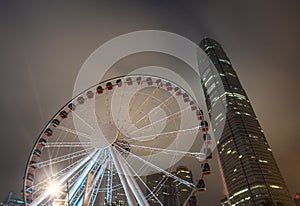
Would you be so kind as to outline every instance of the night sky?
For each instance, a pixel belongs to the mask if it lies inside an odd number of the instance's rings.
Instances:
[[[0,200],[4,199],[9,191],[19,192],[21,188],[26,162],[35,141],[42,129],[56,111],[71,98],[77,73],[88,56],[103,43],[119,35],[133,31],[154,29],[173,32],[183,36],[197,43],[205,36],[211,37],[221,43],[230,59],[251,102],[291,194],[300,192],[300,128],[299,124],[300,108],[299,82],[300,74],[300,2],[296,0],[292,1],[154,1],[140,1],[82,1],[1,1],[0,6],[0,121],[0,157],[1,173]],[[210,192],[219,200],[222,195],[221,190]],[[221,182],[214,182],[217,186],[221,187]]]

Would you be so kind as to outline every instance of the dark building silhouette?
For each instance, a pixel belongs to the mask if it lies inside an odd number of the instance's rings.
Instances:
[[[175,181],[174,180],[174,179],[169,177],[162,173],[158,173],[147,176],[147,185],[153,192],[157,197],[162,204],[166,206],[179,206],[184,205],[185,202],[191,193],[192,189],[186,186]],[[178,177],[189,182],[193,182],[193,178],[192,173],[189,169],[183,166],[179,166],[176,170],[171,173],[175,175]],[[148,201],[151,206],[160,206],[160,203],[154,198],[152,198],[148,200]]]
[[[214,40],[206,38],[201,41],[200,46],[205,53],[207,54],[217,70],[217,75],[210,66],[205,71],[201,71],[201,82],[206,98],[206,102],[210,116],[212,111],[219,100],[226,106],[227,112],[219,111],[219,115],[211,120],[214,133],[221,132],[221,137],[217,143],[217,147],[228,193],[228,198],[223,200],[221,204],[224,205],[228,204],[235,205],[260,205],[267,201],[271,201],[275,205],[281,204],[286,205],[294,205],[294,204],[274,158],[270,147],[267,142],[266,138],[254,112],[246,93],[241,84],[236,73],[233,68],[229,59],[220,44]],[[223,131],[219,123],[225,120],[225,126]],[[220,86],[224,87],[225,93],[220,93]],[[217,80],[216,75],[221,77]]]
[[[192,189],[187,186],[183,184],[175,183],[175,185],[173,186],[175,190],[173,199],[175,204],[173,205],[183,205],[190,195],[192,191]],[[175,173],[176,176],[188,182],[193,182],[193,178],[192,173],[188,168],[183,166],[179,166],[174,173]]]

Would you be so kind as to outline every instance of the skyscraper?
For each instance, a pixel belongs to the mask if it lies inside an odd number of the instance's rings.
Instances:
[[[217,81],[211,68],[207,68],[201,75],[201,81],[204,92],[209,113],[214,109],[216,103],[214,101],[217,99],[221,99],[226,107],[226,115],[221,112],[216,118],[212,120],[212,126],[215,132],[219,129],[218,124],[221,120],[225,120],[225,126],[217,145],[218,152],[228,193],[229,202],[233,205],[260,205],[266,202],[271,202],[275,205],[294,205],[284,181],[274,158],[270,147],[268,144],[262,129],[258,121],[248,98],[235,72],[229,59],[220,44],[214,40],[209,38],[205,38],[200,42],[200,46],[205,53],[209,56],[211,61],[214,65],[221,79],[221,82]],[[218,88],[221,84],[224,87],[225,93],[220,95]]]

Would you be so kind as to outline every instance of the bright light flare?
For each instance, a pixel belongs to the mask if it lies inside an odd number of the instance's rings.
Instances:
[[[48,187],[47,190],[48,194],[53,195],[51,196],[55,196],[59,194],[60,190],[60,186],[59,184],[55,182],[51,182]]]

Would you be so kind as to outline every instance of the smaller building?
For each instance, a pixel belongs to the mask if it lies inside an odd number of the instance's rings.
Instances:
[[[165,205],[179,206],[184,204],[190,195],[192,191],[192,189],[186,186],[175,181],[171,178],[162,173],[158,173],[147,176],[147,184],[148,186],[153,192],[157,197],[162,204]],[[180,166],[175,169],[177,170],[172,171],[172,174],[184,180],[189,182],[193,182],[193,178],[191,170],[184,166]],[[154,198],[150,198],[148,203],[152,206],[157,206],[161,204]]]
[[[192,191],[192,189],[185,185],[177,183],[174,188],[176,196],[175,197],[175,204],[178,205],[184,205],[185,202],[189,196]],[[188,182],[193,182],[193,178],[191,170],[184,166],[180,166],[176,169],[175,174],[176,176]]]

